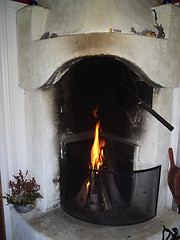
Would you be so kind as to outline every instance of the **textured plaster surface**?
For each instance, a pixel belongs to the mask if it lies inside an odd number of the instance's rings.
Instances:
[[[150,220],[146,222],[134,225],[126,226],[105,226],[90,224],[76,219],[68,215],[60,209],[57,209],[49,213],[43,214],[36,209],[31,212],[26,214],[20,214],[12,210],[12,216],[14,232],[14,240],[56,240],[82,240],[80,239],[92,240],[96,239],[103,240],[111,240],[109,239],[117,240],[121,239],[122,240],[128,239],[133,240],[158,240],[162,239],[162,231],[164,226],[170,229],[174,227],[178,228],[180,231],[180,215],[174,212],[165,209],[161,214]]]
[[[170,138],[171,132],[163,126],[149,113],[146,111],[144,112],[143,129],[143,134],[140,140],[139,145],[139,157],[136,163],[136,169],[144,169],[152,167],[157,165],[161,165],[161,176],[159,192],[158,205],[158,211],[162,211],[167,205],[167,194],[168,190],[167,179],[167,174],[169,166],[168,151],[170,144]],[[166,119],[169,122],[171,122],[172,100],[172,89],[162,88],[154,90],[153,97],[153,103],[152,105],[153,109]],[[166,104],[164,108],[165,102]]]
[[[44,197],[37,203],[41,206],[41,210],[44,211],[54,206],[58,202],[59,198],[59,189],[56,189],[56,184],[53,183],[53,177],[59,175],[59,154],[58,150],[60,141],[56,126],[54,106],[53,89],[50,91],[39,91],[41,90],[27,91],[26,94],[26,118],[27,152],[28,171],[36,178],[41,187],[41,192]]]
[[[134,35],[129,28],[133,27],[137,27],[137,31],[141,31],[146,28],[150,28],[154,31],[156,31],[153,20],[154,16],[151,7],[155,6],[148,0],[146,4],[141,0],[136,2],[123,1],[124,5],[119,3],[119,1],[104,1],[99,7],[99,1],[94,1],[94,5],[91,1],[83,1],[79,0],[72,3],[71,1],[59,1],[56,6],[50,10],[45,9],[39,6],[29,6],[19,11],[17,15],[18,42],[19,56],[19,85],[23,88],[27,89],[38,88],[42,86],[48,81],[58,81],[64,72],[68,70],[67,62],[88,56],[101,55],[108,55],[129,61],[131,68],[138,69],[142,78],[146,80],[150,80],[161,86],[170,87],[179,86],[179,75],[180,53],[179,47],[180,33],[180,19],[179,8],[171,4],[160,6],[155,8],[158,14],[158,22],[163,24],[164,29],[167,33],[166,39],[149,38],[144,36]],[[57,33],[58,37],[40,40],[40,36],[47,31],[51,33]],[[122,28],[122,33],[108,33],[111,27]],[[53,73],[58,70],[59,75],[58,78],[54,79]],[[108,7],[111,14],[114,11],[112,19],[108,13]],[[88,11],[92,8],[93,11]]]
[[[153,16],[151,10],[154,1],[150,0],[145,1],[139,0],[134,1],[120,0],[122,1],[114,0],[106,0],[102,1],[92,0],[82,0],[70,1],[63,0],[56,2],[55,6],[53,6],[51,10],[50,16],[47,20],[45,31],[49,31],[50,28],[52,32],[56,32],[59,36],[66,35],[70,35],[76,33],[103,32],[107,32],[111,27],[122,30],[125,33],[130,33],[131,26],[138,30],[136,31],[141,31],[147,28],[152,29],[154,24],[153,20]]]

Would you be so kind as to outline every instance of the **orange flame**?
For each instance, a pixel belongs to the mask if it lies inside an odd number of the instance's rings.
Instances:
[[[96,125],[94,135],[94,140],[91,150],[91,167],[93,170],[95,169],[99,170],[100,168],[101,166],[102,168],[104,157],[104,153],[103,149],[105,146],[105,141],[103,140],[99,140],[99,133],[100,125],[100,121],[98,121],[98,123]],[[94,116],[97,116],[97,110],[98,109],[94,110]]]
[[[95,118],[98,118],[98,114],[97,116],[98,110],[98,106],[93,110],[93,114]]]
[[[88,179],[86,186],[86,194],[87,196],[90,186],[90,181]]]

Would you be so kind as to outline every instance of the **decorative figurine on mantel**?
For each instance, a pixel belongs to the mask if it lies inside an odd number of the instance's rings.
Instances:
[[[24,176],[21,170],[19,170],[19,174],[17,176],[13,175],[16,181],[15,182],[10,180],[9,182],[10,194],[6,193],[5,192],[5,196],[3,196],[7,201],[7,205],[10,204],[12,204],[18,212],[24,213],[28,212],[32,210],[35,204],[36,199],[38,198],[42,198],[42,196],[39,192],[40,188],[40,185],[36,183],[36,181],[34,177],[32,179],[28,180],[27,175],[28,175],[28,171],[27,170]]]

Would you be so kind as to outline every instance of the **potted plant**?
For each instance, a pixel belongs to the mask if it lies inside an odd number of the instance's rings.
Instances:
[[[7,200],[7,204],[11,204],[14,205],[15,209],[20,212],[29,212],[33,207],[37,198],[42,198],[42,195],[39,193],[40,189],[40,185],[36,183],[36,181],[34,177],[32,179],[28,180],[27,175],[28,175],[28,171],[27,170],[24,176],[21,170],[19,170],[19,173],[16,177],[15,175],[13,176],[15,180],[16,181],[11,181],[10,179],[9,183],[10,193],[5,193],[5,196],[2,197]]]

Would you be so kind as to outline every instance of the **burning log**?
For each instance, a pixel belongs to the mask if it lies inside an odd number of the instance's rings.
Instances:
[[[111,170],[106,170],[104,166],[104,168],[98,171],[99,170],[92,170],[92,168],[89,172],[89,175],[86,180],[83,184],[76,198],[76,202],[78,206],[80,209],[87,208],[91,211],[96,212],[101,212],[119,208],[121,205],[121,208],[125,208],[127,207],[127,203],[123,200],[119,192],[113,177],[115,171]]]
[[[109,196],[107,184],[104,180],[102,170],[101,172],[92,170],[90,170],[89,177],[83,184],[80,191],[77,196],[76,199],[77,204],[79,208],[83,208],[87,207],[88,208],[92,211],[99,211],[110,210],[112,207]]]
[[[90,185],[89,178],[87,178],[85,182],[83,184],[77,196],[76,197],[76,203],[79,208],[86,208],[84,207],[88,206],[88,196]]]
[[[101,190],[104,202],[104,206],[106,210],[110,210],[112,207],[110,199],[110,195],[108,189],[107,185],[108,187],[108,185],[106,181],[105,182],[104,177],[102,173],[100,180],[101,182]]]
[[[110,197],[108,191],[107,184],[104,180],[103,175],[103,170],[101,171],[95,171],[97,172],[92,171],[91,174],[91,180],[93,179],[93,181],[91,181],[91,190],[90,195],[89,193],[90,199],[90,207],[91,205],[91,198],[92,200],[94,196],[94,192],[96,192],[96,197],[98,200],[98,211],[110,210],[112,207],[110,200]],[[93,182],[94,180],[94,184]],[[97,205],[97,202],[96,203]],[[97,211],[97,208],[96,209]]]
[[[99,119],[98,121],[95,128],[94,137],[94,141],[91,150],[91,162],[89,167],[90,171],[90,191],[89,195],[90,201],[90,209],[93,211],[103,211],[108,208],[107,203],[105,206],[107,195],[106,193],[105,195],[105,188],[101,178],[101,171],[99,170],[103,170],[103,166],[104,154],[103,149],[105,146],[105,141],[101,139],[99,139],[100,121]],[[98,108],[96,107],[93,112],[95,118],[98,118],[97,114]]]
[[[80,191],[76,197],[76,201],[79,207],[82,208],[87,207],[92,211],[102,211],[111,209],[112,207],[110,199],[110,195],[108,192],[108,186],[106,181],[104,177],[105,168],[103,166],[104,154],[103,149],[105,146],[105,141],[101,139],[100,141],[99,137],[100,121],[98,121],[95,128],[94,137],[94,141],[91,150],[91,162],[89,165],[89,175],[85,182],[83,184]],[[97,107],[94,111],[94,115],[97,119]]]
[[[94,171],[92,171],[90,175],[90,187],[89,200],[90,198],[89,204],[90,210],[94,211],[98,211],[99,207],[99,195],[98,190],[96,184],[96,175]]]

